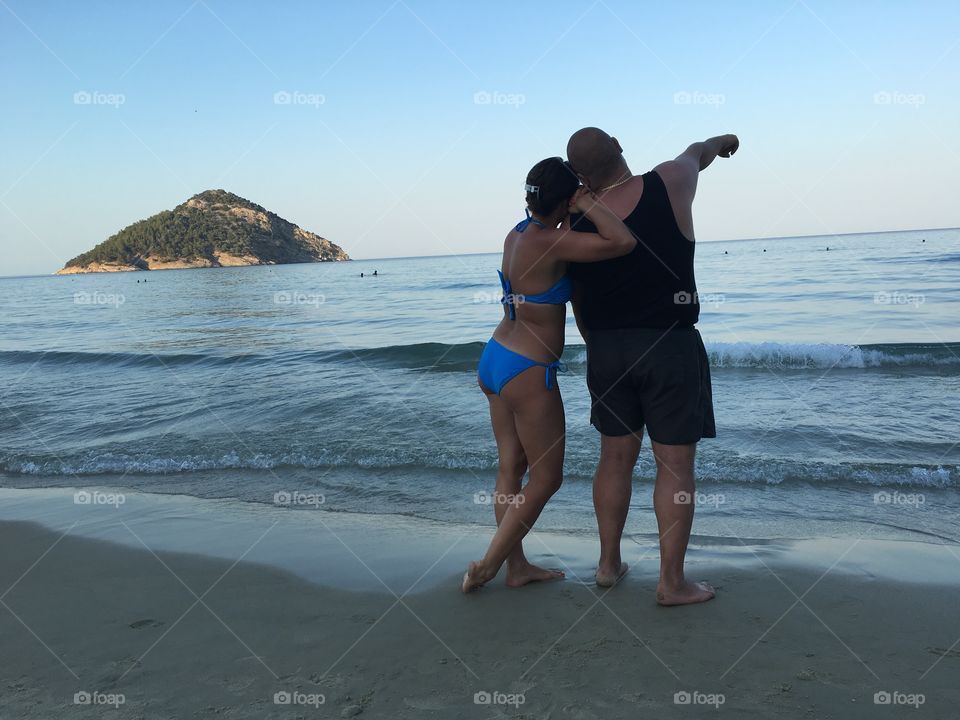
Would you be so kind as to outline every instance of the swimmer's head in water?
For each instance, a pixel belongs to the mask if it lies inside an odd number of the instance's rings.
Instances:
[[[526,181],[526,201],[530,211],[542,217],[549,216],[557,211],[561,206],[565,207],[580,185],[579,180],[570,166],[560,157],[551,157],[538,162],[528,173]]]

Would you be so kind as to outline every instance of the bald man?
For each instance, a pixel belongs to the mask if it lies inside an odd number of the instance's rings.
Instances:
[[[567,146],[568,160],[585,185],[622,219],[638,240],[635,250],[619,258],[596,263],[571,265],[570,273],[575,282],[574,313],[587,345],[587,378],[592,401],[591,422],[601,434],[601,455],[594,479],[593,494],[601,545],[596,581],[599,586],[611,587],[628,571],[622,559],[620,544],[631,498],[632,476],[646,428],[657,465],[654,501],[660,539],[660,575],[655,597],[662,606],[705,602],[716,595],[708,583],[688,581],[684,573],[684,560],[693,522],[695,498],[694,461],[697,441],[716,436],[708,359],[697,328],[699,309],[694,272],[694,235],[692,208],[699,174],[718,157],[731,157],[740,146],[736,135],[724,135],[690,145],[681,155],[638,177],[631,173],[617,140],[598,128],[585,128],[574,133]],[[579,231],[596,231],[585,217],[573,217],[572,226]]]

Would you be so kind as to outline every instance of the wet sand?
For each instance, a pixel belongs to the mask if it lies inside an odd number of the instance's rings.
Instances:
[[[716,712],[739,718],[799,718],[952,717],[960,695],[960,622],[956,614],[957,585],[899,580],[869,571],[871,555],[846,539],[819,543],[820,565],[798,557],[759,552],[755,563],[733,562],[707,554],[691,566],[718,588],[718,599],[702,606],[666,609],[655,605],[656,553],[634,552],[632,571],[618,587],[600,591],[573,567],[568,580],[511,591],[499,580],[467,597],[457,592],[461,557],[478,554],[482,528],[457,542],[449,527],[430,536],[434,553],[389,582],[376,582],[373,559],[397,542],[394,530],[364,531],[365,543],[350,539],[354,567],[329,562],[318,552],[313,582],[285,570],[249,560],[248,544],[239,544],[233,560],[82,537],[78,527],[49,529],[31,521],[0,521],[0,568],[3,717],[188,717],[567,718],[707,717]],[[378,589],[349,590],[348,575],[373,577]],[[538,554],[535,540],[529,555],[550,563],[567,555]],[[119,516],[142,539],[135,516]],[[890,693],[891,705],[875,704],[875,693]],[[340,545],[333,533],[316,541],[321,545]],[[953,571],[960,579],[960,553]]]

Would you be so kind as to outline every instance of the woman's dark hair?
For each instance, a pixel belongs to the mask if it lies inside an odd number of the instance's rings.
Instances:
[[[554,213],[561,203],[567,203],[576,191],[580,184],[578,177],[569,164],[559,157],[551,157],[538,162],[528,173],[526,183],[526,201],[529,208],[532,212],[542,216],[546,216]]]

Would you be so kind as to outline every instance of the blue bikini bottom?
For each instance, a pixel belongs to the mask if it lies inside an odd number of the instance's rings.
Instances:
[[[553,386],[553,374],[562,367],[559,361],[548,363],[532,360],[507,348],[492,338],[486,344],[479,363],[478,372],[479,378],[485,387],[499,395],[503,387],[516,376],[529,368],[537,366],[546,368],[546,389],[551,390]]]

